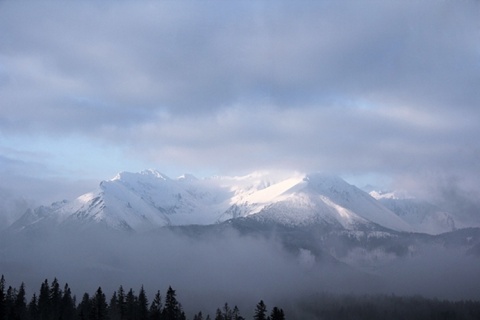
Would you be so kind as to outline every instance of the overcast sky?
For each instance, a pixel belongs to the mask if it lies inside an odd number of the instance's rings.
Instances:
[[[275,168],[304,171],[326,171],[349,177],[371,177],[425,192],[437,191],[466,194],[473,199],[479,195],[480,176],[480,1],[474,1],[171,1],[159,2],[115,1],[47,1],[0,1],[0,191],[34,198],[59,199],[86,191],[100,180],[111,178],[119,171],[139,171],[146,168],[155,168],[173,177],[186,171],[201,176],[216,174],[242,174],[256,169]]]

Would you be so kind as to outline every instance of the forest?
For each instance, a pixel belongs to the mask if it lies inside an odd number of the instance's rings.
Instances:
[[[158,289],[150,303],[142,285],[137,295],[133,289],[125,290],[122,285],[114,292],[109,300],[100,286],[93,294],[84,293],[79,303],[68,284],[62,286],[56,278],[50,282],[46,279],[42,282],[38,293],[33,293],[30,299],[27,298],[24,282],[17,288],[7,285],[3,274],[0,280],[0,320],[188,320],[245,320],[237,306],[232,307],[227,303],[217,308],[214,314],[205,314],[200,311],[187,318],[181,303],[177,299],[176,291],[172,287],[168,287],[164,299]],[[322,293],[294,303],[295,307],[289,306],[289,319],[367,319],[371,320],[378,319],[480,319],[480,301],[467,300],[453,301],[433,299],[419,296],[371,295],[357,295]],[[284,310],[276,306],[269,310],[262,299],[252,308],[254,320],[287,320]]]
[[[28,303],[24,282],[17,288],[10,286],[6,287],[5,278],[2,274],[0,281],[0,320],[143,320],[186,320],[187,318],[181,303],[177,300],[176,292],[172,287],[168,288],[164,300],[159,290],[155,294],[150,304],[146,293],[142,285],[137,295],[131,287],[128,291],[121,286],[114,292],[108,301],[100,286],[92,295],[84,293],[79,303],[68,284],[62,287],[56,278],[50,284],[47,278],[42,283],[38,293],[34,293]],[[213,316],[205,315],[200,311],[193,315],[193,320],[245,320],[237,306],[231,308],[227,302],[222,307],[217,309]],[[274,306],[270,313],[262,299],[255,307],[253,320],[285,320],[284,310]]]

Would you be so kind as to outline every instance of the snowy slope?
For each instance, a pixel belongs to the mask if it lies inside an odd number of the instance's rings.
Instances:
[[[346,229],[351,229],[360,224],[374,223],[398,231],[413,231],[409,225],[366,193],[338,177],[320,174],[311,174],[307,175],[298,175],[269,186],[264,189],[245,197],[233,204],[220,220],[226,220],[232,218],[243,217],[258,214],[260,218],[290,225],[304,225],[310,223],[324,223],[338,225]]]
[[[88,200],[81,208],[67,207],[62,208],[68,212],[75,212],[74,216],[80,219],[96,217],[93,219],[105,221],[107,225],[115,227],[126,226],[137,231],[169,225],[204,224],[213,223],[216,219],[227,207],[231,192],[227,192],[224,188],[210,181],[197,179],[191,175],[185,175],[174,180],[155,170],[147,170],[140,173],[131,173],[125,172],[121,173],[111,180],[102,182],[98,191],[92,195],[85,195],[79,198],[84,198]]]
[[[322,194],[341,207],[348,209],[354,212],[364,219],[388,228],[399,231],[412,231],[410,226],[397,216],[378,202],[367,193],[354,186],[349,184],[339,177],[319,174],[307,175],[309,189]]]
[[[414,199],[382,199],[381,202],[402,218],[413,226],[417,232],[421,232],[431,234],[438,234],[448,232],[467,227],[467,226],[455,218],[454,216],[430,203]]]
[[[439,234],[452,231],[470,226],[462,222],[453,215],[430,203],[413,197],[404,192],[385,192],[371,191],[369,194],[397,215],[403,220],[410,224],[416,232],[431,234]]]
[[[354,230],[360,226],[375,225],[398,231],[417,232],[421,231],[436,233],[439,229],[437,220],[432,220],[434,216],[417,211],[403,209],[404,215],[398,212],[397,207],[388,202],[381,202],[365,192],[335,176],[316,173],[312,174],[290,173],[255,172],[245,176],[198,179],[190,174],[173,179],[155,170],[146,170],[139,173],[122,172],[110,180],[102,181],[96,190],[83,195],[72,201],[59,202],[47,207],[40,207],[29,211],[10,227],[16,230],[44,225],[81,224],[86,225],[91,224],[104,225],[110,228],[124,230],[145,231],[164,226],[173,226],[197,224],[206,225],[242,217],[251,217],[291,226],[313,224],[330,224],[348,230]],[[418,218],[424,225],[419,229]],[[455,220],[455,227],[460,227]],[[450,220],[446,217],[447,226]]]
[[[222,213],[217,211],[229,206],[228,201],[224,206],[220,205],[228,199],[228,194],[221,192],[217,186],[213,186],[207,182],[201,186],[197,186],[199,180],[191,176],[172,179],[155,170],[148,170],[138,173],[123,172],[110,180],[101,182],[97,190],[83,195],[72,201],[67,201],[47,207],[41,207],[27,213],[11,227],[17,229],[34,224],[73,224],[77,223],[86,224],[91,223],[102,224],[112,229],[144,231],[167,225],[198,224],[210,224]]]

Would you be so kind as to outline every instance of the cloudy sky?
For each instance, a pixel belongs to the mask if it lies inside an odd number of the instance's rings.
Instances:
[[[138,171],[154,167],[172,177],[189,171],[199,176],[218,174],[243,174],[253,170],[271,168],[305,171],[325,171],[356,179],[372,178],[423,192],[440,191],[444,194],[478,197],[480,179],[480,1],[267,1],[194,1],[188,2],[82,1],[56,2],[0,1],[0,190],[4,196],[19,195],[28,201],[41,199],[56,200],[86,192],[100,180],[110,178],[120,171]]]

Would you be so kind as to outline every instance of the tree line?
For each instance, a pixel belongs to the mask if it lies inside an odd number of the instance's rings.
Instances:
[[[381,294],[371,295],[363,295],[322,293],[303,300],[298,304],[297,309],[302,311],[292,317],[299,319],[346,320],[354,319],[357,320],[390,320],[406,319],[413,320],[435,320],[439,319],[452,320],[476,320],[480,319],[480,301],[476,300],[462,300],[454,301],[423,297],[419,295],[409,296],[401,296]]]
[[[181,303],[177,300],[175,289],[169,286],[164,299],[158,290],[150,303],[142,285],[137,295],[133,289],[126,290],[121,286],[114,292],[108,301],[100,286],[93,294],[84,293],[79,303],[68,285],[61,286],[56,278],[50,284],[47,279],[41,283],[39,292],[32,295],[28,302],[23,282],[19,288],[7,287],[3,275],[0,279],[0,320],[188,320]],[[295,303],[295,308],[289,310],[289,318],[296,319],[348,320],[403,319],[450,319],[475,320],[480,319],[480,301],[474,300],[455,301],[432,299],[419,296],[371,295],[341,295],[324,293],[312,296],[300,298]],[[226,303],[213,314],[204,314],[200,311],[192,316],[191,320],[247,320],[241,314],[239,308]],[[265,302],[261,301],[255,306],[253,320],[286,320],[283,309],[276,307],[268,311]]]
[[[100,286],[92,295],[84,293],[78,305],[76,299],[67,283],[62,288],[56,277],[50,284],[47,279],[41,284],[39,292],[33,294],[29,302],[27,300],[24,282],[17,288],[10,286],[6,287],[4,275],[0,279],[0,320],[188,320],[181,304],[177,299],[176,292],[172,287],[168,288],[164,300],[158,290],[150,304],[145,291],[142,285],[137,295],[131,287],[127,292],[121,285],[112,295],[109,301]],[[237,306],[231,308],[226,302],[222,307],[217,309],[212,319],[210,315],[205,315],[200,311],[193,316],[192,320],[245,320]],[[255,307],[253,320],[285,320],[284,310],[275,306],[269,313],[265,304],[262,299]]]

